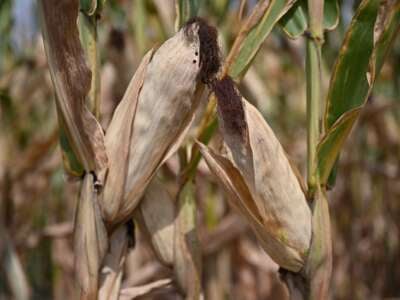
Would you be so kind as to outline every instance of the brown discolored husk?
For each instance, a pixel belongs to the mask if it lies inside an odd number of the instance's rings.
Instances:
[[[214,84],[214,89],[218,104],[218,117],[221,131],[224,141],[225,155],[218,154],[204,145],[200,145],[201,152],[207,163],[229,195],[229,200],[232,205],[245,216],[252,227],[265,251],[283,268],[296,272],[300,271],[304,265],[310,245],[311,235],[311,212],[299,182],[282,147],[273,132],[264,119],[254,106],[241,97],[230,78],[226,77]]]

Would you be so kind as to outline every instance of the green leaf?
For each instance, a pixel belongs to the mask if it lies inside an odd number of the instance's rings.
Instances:
[[[341,119],[333,126],[330,129],[324,136],[319,143],[317,149],[317,154],[318,164],[317,166],[321,184],[322,183],[326,183],[329,177],[331,170],[335,163],[339,153],[353,125],[359,114],[361,109],[359,108],[354,110],[343,115]]]
[[[0,34],[2,42],[0,44],[0,74],[6,70],[12,63],[12,54],[13,52],[11,46],[11,40],[12,18],[12,1],[8,0],[4,1],[0,1]]]
[[[175,25],[177,30],[183,26],[188,20],[196,16],[197,16],[202,1],[200,0],[178,0],[176,3],[176,21]]]
[[[96,11],[98,3],[98,0],[80,0],[80,10],[82,11],[89,16],[94,15],[94,14]]]
[[[374,26],[378,11],[379,5],[378,1],[374,0],[364,0],[356,13],[348,30],[333,71],[327,97],[327,108],[325,118],[325,127],[329,129],[343,113],[361,105],[365,102],[371,87],[367,77],[371,75],[370,60],[373,52],[374,44]]]
[[[146,32],[148,25],[148,13],[146,9],[144,0],[136,0],[134,3],[133,13],[132,18],[132,22],[134,33],[136,45],[138,46],[140,53],[144,54],[147,49],[148,38],[146,36]]]
[[[338,155],[336,160],[333,166],[329,176],[327,180],[327,182],[326,186],[327,190],[332,190],[336,183],[337,173],[339,163],[340,155]]]
[[[317,170],[322,184],[326,183],[333,165],[339,154],[341,148],[367,100],[385,58],[400,27],[400,2],[383,3],[386,7],[380,8],[379,1],[373,0],[364,0],[360,5],[347,32],[333,71],[327,97],[327,103],[324,122],[326,133],[318,145],[317,154]]]
[[[340,11],[339,8],[339,4],[337,0],[326,0],[324,3],[324,15],[323,26],[325,30],[332,30],[336,28],[339,22]]]
[[[279,23],[282,27],[283,31],[287,34],[289,38],[297,38],[302,35],[306,32],[308,26],[307,5],[307,1],[298,1],[288,12],[282,19]]]
[[[282,27],[283,31],[291,38],[297,38],[305,33],[308,27],[308,9],[307,0],[302,0],[297,2],[288,12],[282,19],[279,23]],[[339,5],[337,0],[325,0],[324,3],[324,13],[323,28],[326,30],[333,30],[338,25],[339,19]]]
[[[84,173],[84,169],[82,165],[76,156],[69,142],[64,126],[65,126],[59,114],[59,129],[60,143],[64,168],[66,173],[72,176],[81,177]]]
[[[222,22],[227,13],[229,13],[229,7],[230,1],[228,0],[206,0],[206,1],[205,5],[210,12],[217,17],[218,21],[218,24],[221,20]]]
[[[249,67],[251,63],[264,41],[275,25],[280,19],[290,8],[293,5],[294,1],[275,0],[271,0],[264,14],[258,23],[255,24],[245,38],[237,54],[234,58],[229,70],[229,74],[232,78],[237,79],[243,75]]]
[[[98,0],[97,8],[97,12],[101,12],[105,5],[106,0]]]
[[[97,33],[97,16],[89,16],[83,13],[79,13],[78,18],[78,23],[79,33],[81,44],[85,53],[87,63],[92,75],[90,91],[86,100],[88,107],[93,114],[99,119],[100,113],[100,56],[98,52]]]
[[[85,15],[90,16],[94,16],[95,14],[99,15],[101,12],[104,6],[106,0],[80,0],[79,5],[80,7],[80,11],[84,13]]]

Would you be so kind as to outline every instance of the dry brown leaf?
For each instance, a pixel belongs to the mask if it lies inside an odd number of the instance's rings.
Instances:
[[[74,241],[75,269],[76,275],[81,291],[81,299],[97,299],[100,268],[108,246],[108,239],[106,229],[101,216],[98,200],[97,192],[94,187],[94,176],[91,174],[86,174],[83,181],[76,211],[74,231]]]
[[[154,178],[149,185],[141,201],[134,214],[135,219],[139,224],[141,231],[149,241],[160,261],[167,266],[171,266],[173,262],[174,231],[175,211],[175,205],[172,198],[168,192],[158,180]]]
[[[124,196],[125,185],[128,168],[128,162],[130,142],[132,135],[132,126],[136,111],[138,97],[142,86],[146,69],[152,57],[153,51],[149,51],[142,60],[125,93],[123,98],[117,107],[114,113],[106,134],[105,141],[107,153],[110,163],[106,183],[104,188],[101,207],[104,214],[105,219],[111,222],[115,217],[117,213]]]
[[[62,0],[58,1],[46,0],[41,0],[40,4],[43,38],[51,76],[56,94],[56,103],[59,112],[59,116],[63,121],[69,141],[75,153],[87,172],[93,171],[97,174],[103,173],[107,166],[107,157],[104,144],[104,137],[102,129],[97,121],[85,105],[85,99],[89,92],[91,81],[91,72],[86,64],[83,50],[80,43],[77,27],[77,19],[79,3],[77,0]],[[103,178],[98,178],[101,184]]]

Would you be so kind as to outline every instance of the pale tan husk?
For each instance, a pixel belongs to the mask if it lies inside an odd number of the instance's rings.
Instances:
[[[94,178],[92,174],[86,174],[83,181],[76,211],[74,231],[74,241],[75,269],[81,292],[82,299],[97,299],[98,286],[99,282],[99,271],[108,247],[108,239],[106,229],[102,219],[100,209],[98,203],[98,194],[94,187]]]
[[[225,143],[225,155],[218,154],[205,146],[200,144],[201,152],[211,170],[217,177],[229,195],[229,202],[244,215],[251,225],[266,252],[281,266],[289,270],[297,272],[303,267],[309,247],[311,238],[311,212],[301,187],[282,147],[271,129],[254,106],[242,98],[242,105],[244,112],[246,130],[244,135],[234,133],[227,129],[221,116],[222,110],[218,111],[221,130]]]
[[[117,300],[119,299],[124,267],[128,250],[128,239],[127,230],[125,225],[122,225],[114,231],[110,238],[110,243],[109,249],[104,259],[102,268],[100,276],[100,287],[98,296],[99,300]]]
[[[138,207],[135,209],[134,216],[139,225],[141,231],[149,241],[160,261],[167,266],[172,266],[173,262],[174,251],[173,246],[174,246],[175,208],[175,204],[171,196],[162,184],[157,178],[154,178],[149,185]]]
[[[199,80],[200,67],[199,62],[200,44],[197,32],[199,26],[194,23],[183,29],[174,36],[165,42],[154,54],[146,69],[143,86],[138,99],[136,115],[133,124],[133,131],[130,143],[129,158],[129,164],[125,189],[125,198],[117,217],[113,222],[119,222],[127,218],[137,205],[155,172],[176,147],[176,144],[182,141],[182,136],[190,125],[202,94],[204,87]]]
[[[197,219],[193,183],[189,181],[183,188],[178,197],[177,202],[178,200],[175,224],[174,247],[174,270],[177,284],[186,297],[186,299],[190,299],[197,300],[201,298],[201,280],[202,272],[201,249],[198,236],[197,227]]]
[[[106,134],[105,139],[106,151],[110,161],[106,184],[103,191],[102,200],[102,209],[105,219],[110,222],[115,219],[124,197],[124,193],[128,166],[129,150],[130,146],[129,142],[132,136],[132,124],[135,117],[138,99],[141,88],[143,84],[146,69],[152,57],[153,51],[149,51],[144,57],[135,74],[131,80],[122,100],[117,107],[114,113]]]

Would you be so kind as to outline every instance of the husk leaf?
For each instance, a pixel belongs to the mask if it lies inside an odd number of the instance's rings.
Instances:
[[[77,280],[79,284],[81,293],[81,299],[97,299],[99,279],[99,271],[108,246],[108,239],[106,229],[102,219],[100,209],[98,203],[98,194],[94,186],[94,176],[91,174],[86,174],[83,181],[76,211],[74,231],[74,239],[75,269]]]

